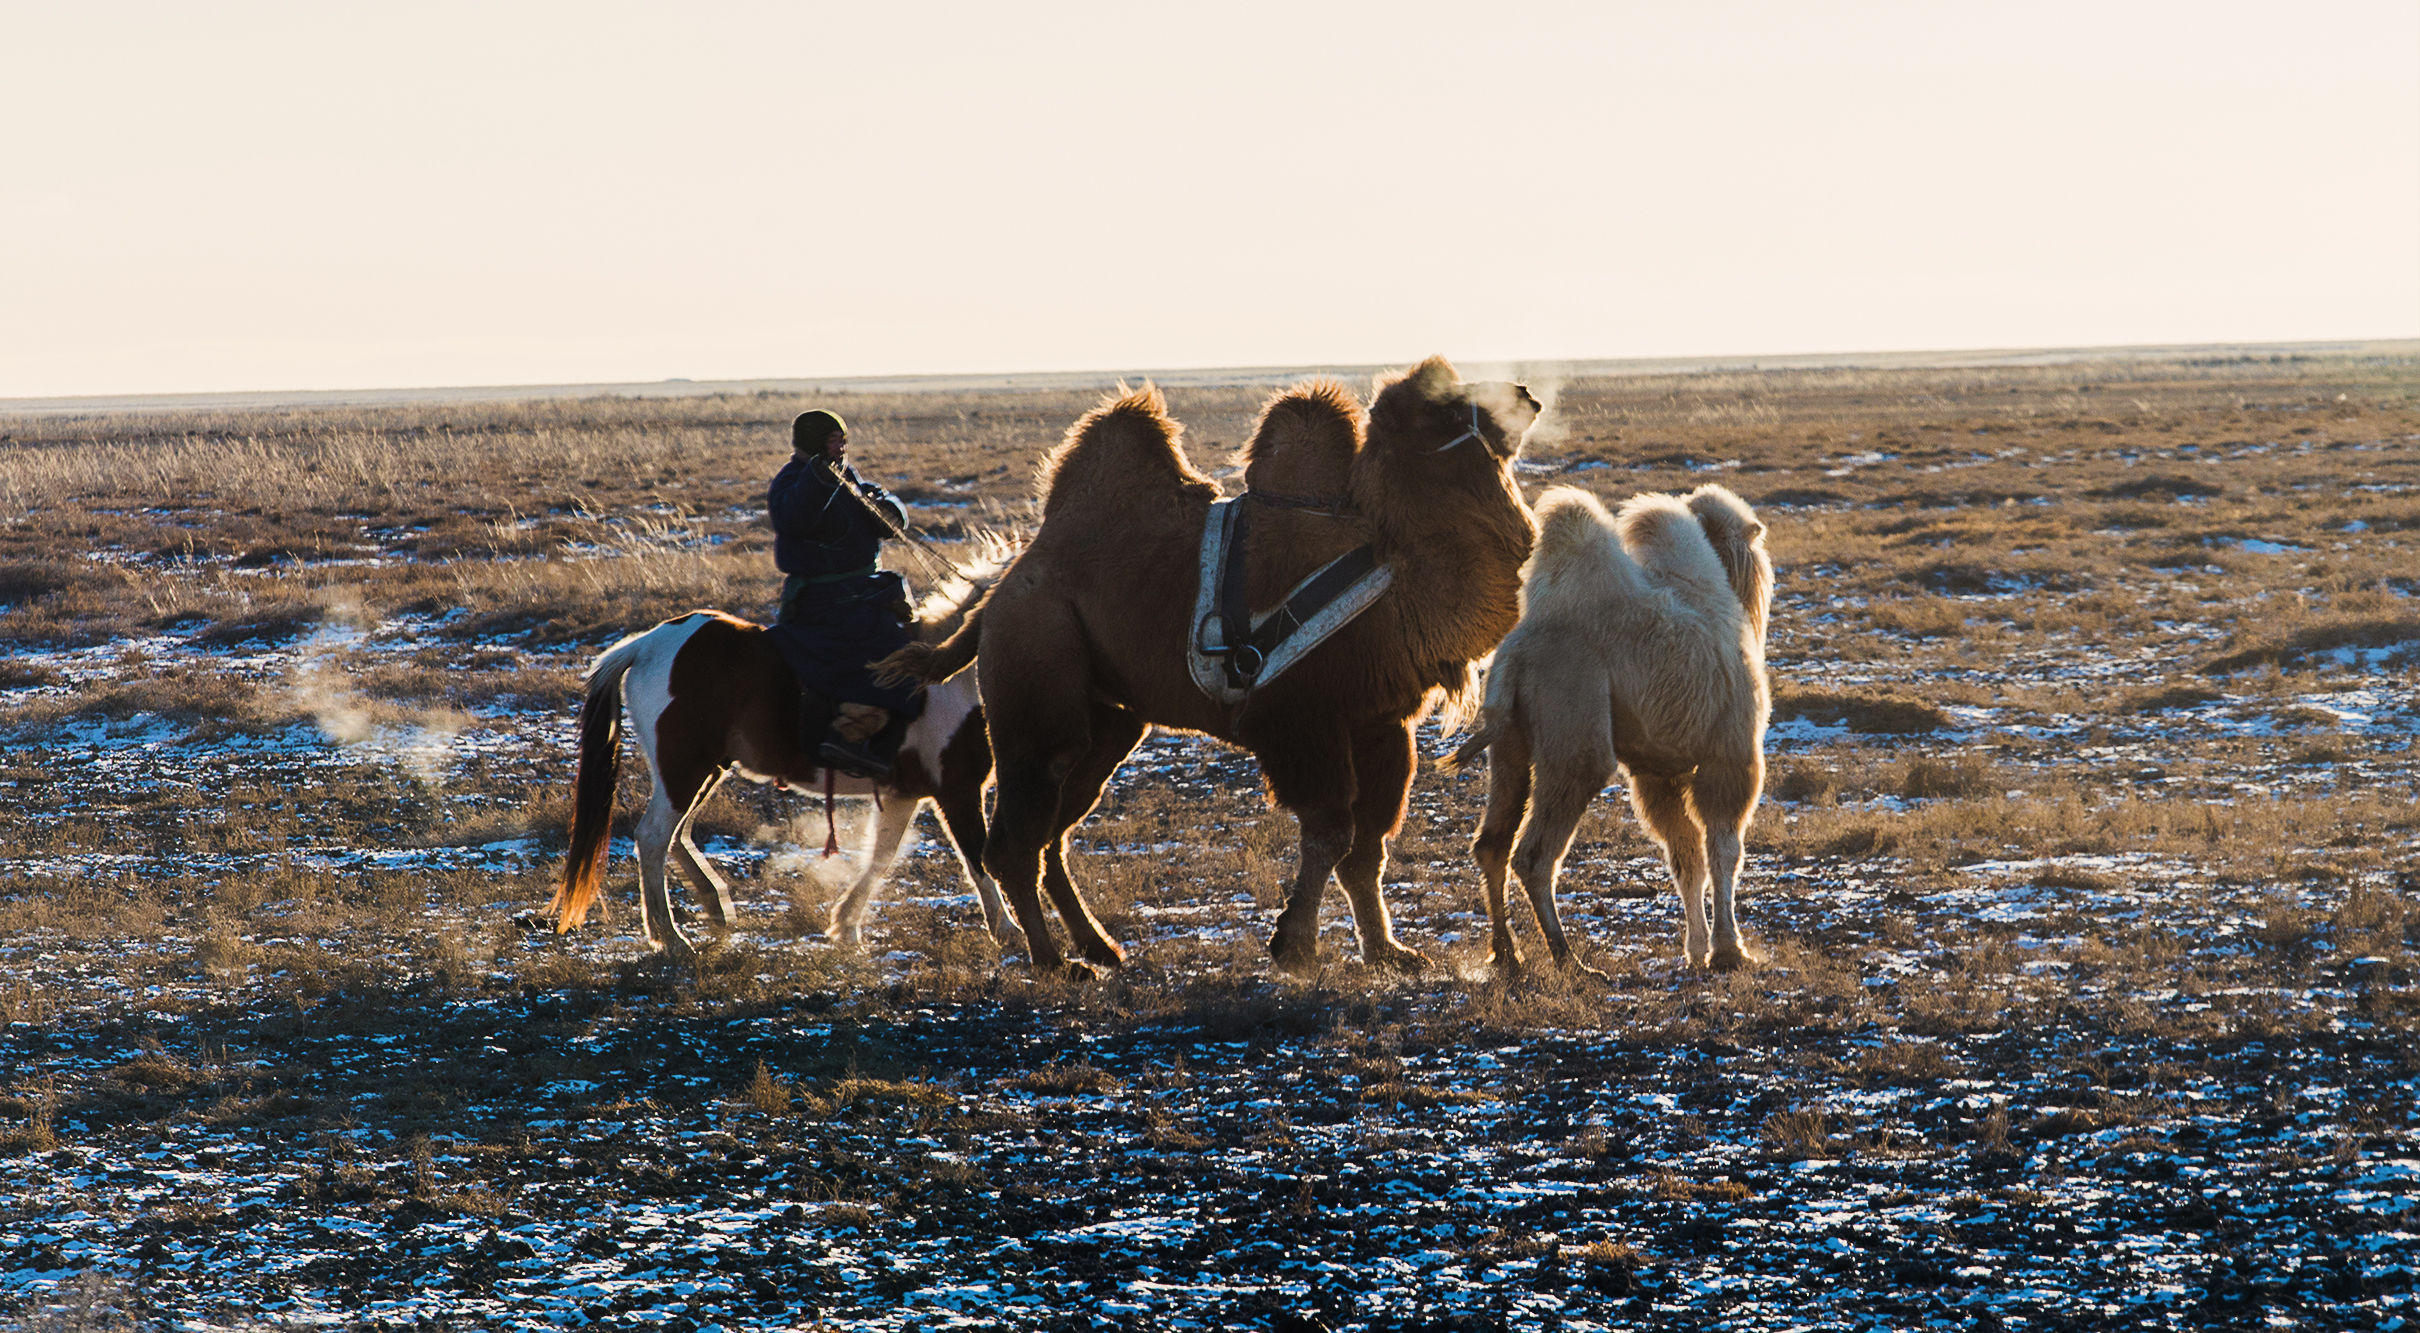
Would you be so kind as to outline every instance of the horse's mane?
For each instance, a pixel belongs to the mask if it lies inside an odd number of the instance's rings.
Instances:
[[[1193,467],[1181,448],[1182,426],[1169,416],[1163,394],[1150,382],[1132,391],[1122,385],[1073,424],[1060,444],[1044,457],[1037,470],[1036,483],[1046,520],[1067,494],[1099,495],[1109,499],[1143,484],[1155,491],[1195,484],[1217,489],[1215,483]],[[1156,483],[1137,481],[1141,477],[1153,478]]]

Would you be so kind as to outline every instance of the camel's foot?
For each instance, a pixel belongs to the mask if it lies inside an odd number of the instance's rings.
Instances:
[[[1500,978],[1508,978],[1521,974],[1525,968],[1525,961],[1517,943],[1509,932],[1498,932],[1493,941],[1491,959],[1492,971]]]
[[[1282,971],[1297,975],[1308,975],[1316,972],[1318,968],[1316,937],[1300,937],[1291,935],[1281,927],[1270,939],[1269,946],[1274,964]]]
[[[1064,958],[1053,964],[1037,964],[1034,969],[1037,975],[1055,978],[1076,983],[1088,983],[1106,979],[1109,970],[1081,958]]]
[[[1416,975],[1428,969],[1430,961],[1424,953],[1387,939],[1364,949],[1362,959],[1364,965],[1376,970],[1408,975]]]
[[[1767,960],[1762,953],[1748,948],[1737,940],[1722,942],[1713,949],[1710,960],[1711,967],[1716,970],[1727,971],[1743,970],[1763,964]]]
[[[1125,951],[1113,942],[1103,940],[1097,944],[1087,943],[1079,951],[1085,960],[1097,967],[1104,973],[1123,968],[1127,961]]]

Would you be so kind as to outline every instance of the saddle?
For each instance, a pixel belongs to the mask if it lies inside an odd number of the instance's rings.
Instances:
[[[1276,609],[1255,618],[1246,599],[1246,540],[1254,494],[1249,492],[1213,503],[1206,520],[1201,547],[1199,583],[1187,653],[1189,671],[1198,687],[1214,701],[1230,705],[1242,703],[1254,689],[1272,680],[1367,609],[1392,585],[1393,566],[1379,562],[1369,545],[1358,547],[1322,566],[1298,583]]]

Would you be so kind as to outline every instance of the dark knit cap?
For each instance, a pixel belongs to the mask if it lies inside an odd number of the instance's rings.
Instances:
[[[802,413],[794,419],[792,431],[794,451],[821,452],[825,447],[829,436],[835,432],[844,432],[848,429],[841,417],[832,412],[820,409]]]

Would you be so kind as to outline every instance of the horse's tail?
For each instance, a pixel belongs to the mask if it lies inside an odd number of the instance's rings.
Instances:
[[[580,721],[580,743],[574,802],[574,816],[565,870],[548,909],[556,915],[558,934],[580,926],[598,897],[609,850],[613,795],[616,790],[621,723],[621,683],[637,656],[644,634],[630,636],[606,651],[589,669],[587,694]]]
[[[1460,770],[1475,762],[1500,736],[1512,720],[1516,706],[1513,678],[1516,674],[1508,660],[1506,650],[1515,646],[1515,637],[1509,637],[1499,646],[1488,672],[1478,728],[1450,755],[1441,761],[1440,766],[1450,770]]]
[[[875,663],[873,669],[876,682],[886,686],[920,683],[939,683],[961,672],[975,660],[978,651],[981,618],[987,598],[968,611],[963,622],[955,632],[937,644],[911,642]]]

